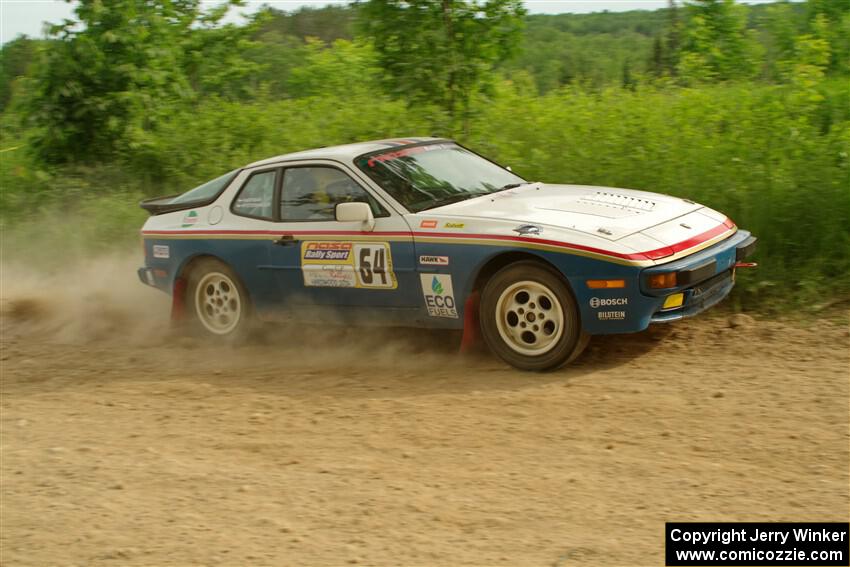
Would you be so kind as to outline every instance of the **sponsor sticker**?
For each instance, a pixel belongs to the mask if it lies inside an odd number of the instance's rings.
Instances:
[[[323,287],[379,289],[395,289],[398,283],[393,270],[390,244],[384,242],[368,243],[359,243],[340,241],[304,241],[301,248],[301,263],[304,285],[308,287]]]
[[[450,262],[448,256],[441,256],[423,255],[419,255],[419,264],[425,265],[448,266]]]
[[[197,211],[192,210],[185,214],[182,220],[182,228],[190,227],[194,225],[198,222],[199,218]]]
[[[167,245],[158,245],[154,244],[152,247],[153,258],[168,259],[170,258],[170,247]]]
[[[322,287],[353,288],[357,287],[357,282],[355,274],[352,270],[348,270],[345,266],[322,265],[316,266],[312,269],[305,269],[303,272],[305,286],[312,287]]]
[[[628,298],[621,297],[619,298],[604,298],[592,297],[589,302],[590,307],[594,308],[614,306],[624,305],[628,305]]]
[[[462,229],[465,227],[465,223],[453,222],[446,222],[443,226],[444,228],[451,229]]]
[[[435,220],[422,220],[420,224],[420,228],[425,228],[432,229],[437,227],[437,221]]]
[[[626,311],[601,311],[597,312],[598,320],[624,320],[626,317]]]
[[[420,274],[422,289],[426,307],[430,316],[435,317],[458,318],[455,299],[453,295],[453,290],[451,276],[444,274]]]
[[[306,248],[304,255],[304,260],[323,260],[346,261],[349,259],[352,247],[352,243],[324,242],[310,242]]]

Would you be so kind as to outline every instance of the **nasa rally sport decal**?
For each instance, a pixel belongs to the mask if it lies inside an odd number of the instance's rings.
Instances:
[[[444,274],[420,274],[422,288],[426,306],[430,316],[435,317],[458,318],[458,314],[454,297],[451,276]]]
[[[303,241],[301,248],[301,264],[304,283],[305,287],[323,287],[381,289],[396,289],[397,281],[393,269],[390,247],[388,243],[380,242],[361,243],[332,241]]]

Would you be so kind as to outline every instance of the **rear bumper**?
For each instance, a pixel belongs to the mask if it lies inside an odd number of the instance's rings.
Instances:
[[[157,287],[155,278],[153,272],[153,268],[142,267],[137,270],[137,274],[141,282],[145,284],[153,287]]]
[[[165,270],[157,268],[146,267],[142,267],[137,270],[138,279],[144,284],[165,291],[169,291],[170,285],[168,274]]]

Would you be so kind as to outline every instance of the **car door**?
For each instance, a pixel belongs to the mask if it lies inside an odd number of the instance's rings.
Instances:
[[[282,171],[275,227],[276,238],[270,246],[269,268],[274,271],[278,288],[287,310],[325,306],[373,311],[415,309],[419,301],[412,233],[406,221],[370,192],[343,165],[330,162],[304,162],[286,165]],[[361,222],[340,222],[335,217],[335,205],[346,202],[364,202],[369,204],[374,218],[374,227],[370,228]]]

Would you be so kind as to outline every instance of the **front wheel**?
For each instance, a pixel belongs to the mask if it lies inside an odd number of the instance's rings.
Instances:
[[[190,307],[196,328],[205,334],[229,338],[239,338],[247,334],[251,316],[251,307],[247,293],[236,274],[225,264],[213,259],[204,259],[194,266],[188,278],[187,295],[186,300]]]
[[[480,318],[483,337],[490,349],[504,361],[520,369],[535,371],[543,371],[555,369],[571,361],[579,355],[587,344],[588,336],[581,329],[577,306],[563,278],[547,267],[532,261],[522,261],[507,266],[495,274],[484,287],[480,307]]]

